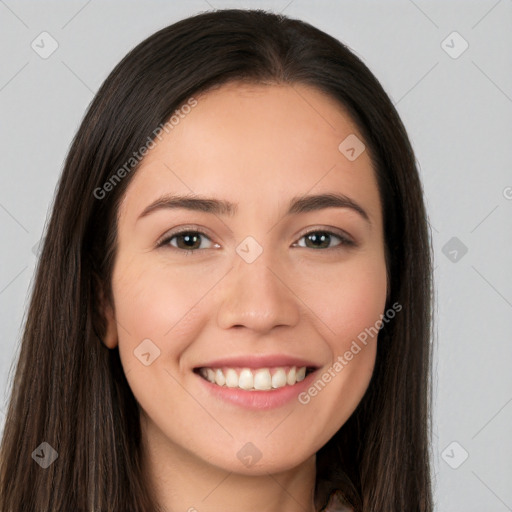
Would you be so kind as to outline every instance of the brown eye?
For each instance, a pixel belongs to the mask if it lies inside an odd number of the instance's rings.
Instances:
[[[299,243],[298,246],[314,249],[334,249],[340,246],[355,246],[354,242],[343,235],[334,233],[326,230],[317,230],[315,231],[311,231],[303,235],[300,240],[304,239],[305,241],[304,245]],[[338,243],[332,245],[333,239],[339,239]]]
[[[191,253],[201,249],[206,249],[211,247],[211,245],[204,248],[203,238],[211,242],[211,240],[203,233],[199,231],[187,230],[182,230],[184,231],[177,232],[168,236],[158,244],[158,247],[163,247],[168,246]]]

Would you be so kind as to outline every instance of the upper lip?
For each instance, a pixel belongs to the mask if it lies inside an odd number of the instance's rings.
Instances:
[[[220,358],[197,366],[194,368],[210,368],[231,367],[260,368],[289,366],[306,367],[315,369],[319,367],[314,363],[305,359],[281,354],[268,354],[266,355],[256,355]]]

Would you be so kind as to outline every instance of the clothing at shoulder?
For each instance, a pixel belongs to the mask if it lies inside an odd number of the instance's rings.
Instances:
[[[337,492],[332,493],[328,504],[326,508],[321,512],[353,512],[352,508],[348,506],[342,497],[341,493]]]

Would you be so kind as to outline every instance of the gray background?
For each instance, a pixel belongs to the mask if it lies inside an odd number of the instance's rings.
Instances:
[[[375,73],[396,105],[410,135],[419,162],[433,234],[437,309],[435,349],[435,432],[433,442],[436,511],[512,511],[512,371],[512,276],[510,257],[512,250],[512,0],[465,2],[395,1],[391,2],[345,1],[145,1],[65,1],[55,2],[0,0],[2,66],[0,70],[1,142],[0,232],[1,236],[0,299],[1,349],[0,353],[1,423],[2,427],[13,362],[17,350],[35,266],[38,243],[69,144],[93,95],[112,68],[132,47],[158,29],[199,11],[228,7],[265,8],[305,20],[346,43]],[[47,31],[59,46],[46,60],[31,47],[33,40],[39,52],[51,50],[52,40],[41,32]]]

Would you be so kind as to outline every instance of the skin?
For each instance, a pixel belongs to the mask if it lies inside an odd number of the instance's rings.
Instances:
[[[374,325],[384,312],[387,287],[381,205],[378,189],[368,150],[351,162],[337,148],[349,134],[361,135],[343,108],[334,100],[312,87],[299,85],[248,85],[232,83],[198,96],[198,105],[148,152],[127,189],[118,213],[118,248],[112,280],[114,304],[105,308],[109,328],[104,342],[110,349],[117,347],[130,386],[141,408],[141,423],[150,479],[163,510],[212,512],[237,510],[279,512],[314,511],[315,454],[349,418],[367,389],[375,363],[376,336],[305,406],[295,399],[279,408],[262,411],[249,410],[214,399],[191,369],[223,356],[281,353],[306,358],[321,368],[316,372],[320,377],[366,328]],[[178,209],[161,209],[139,219],[141,212],[164,193],[197,194],[239,203],[234,216]],[[332,208],[287,216],[288,201],[296,195],[343,192],[367,211],[371,224],[351,208]],[[157,242],[174,229],[191,225],[202,233],[192,255],[181,237],[174,237],[167,246],[157,247]],[[260,256],[248,264],[235,249],[249,235],[264,249]],[[160,350],[160,355],[147,367],[134,354],[134,350],[147,338]],[[249,441],[262,453],[259,461],[247,468],[236,454]],[[304,234],[313,230],[334,232],[330,241],[318,249]],[[339,245],[338,230],[350,237],[357,246]]]

